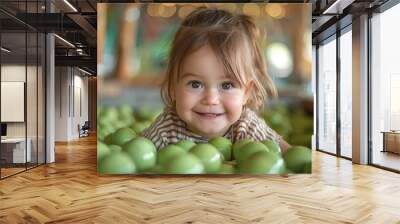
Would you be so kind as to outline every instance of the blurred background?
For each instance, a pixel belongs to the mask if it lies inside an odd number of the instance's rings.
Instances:
[[[262,50],[266,57],[267,69],[278,90],[279,98],[266,102],[264,111],[260,114],[272,128],[280,134],[291,144],[311,147],[311,138],[313,131],[313,99],[311,73],[311,4],[263,3],[178,3],[144,4],[133,3],[127,4],[113,4],[103,3],[98,5],[98,51],[97,55],[98,71],[98,121],[97,126],[98,136],[100,140],[117,129],[123,127],[130,127],[139,133],[151,123],[164,107],[160,95],[160,85],[165,75],[166,63],[173,37],[181,22],[189,13],[198,7],[215,7],[253,16],[264,34],[263,38],[259,40]]]

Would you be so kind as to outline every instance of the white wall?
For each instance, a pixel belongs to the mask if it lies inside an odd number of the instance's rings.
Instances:
[[[30,161],[36,162],[37,157],[39,159],[38,163],[44,163],[45,143],[44,136],[45,132],[44,127],[45,123],[44,116],[44,94],[45,92],[43,79],[44,75],[42,72],[42,67],[30,66],[29,64],[26,68],[25,64],[3,64],[1,67],[1,71],[2,81],[22,82],[26,82],[26,107],[25,105],[21,108],[23,113],[26,113],[27,117],[26,121],[20,122],[7,122],[7,137],[12,138],[24,138],[26,135],[31,145],[29,146],[31,150],[32,160]],[[2,111],[13,112],[8,110],[13,110],[9,107],[1,107]],[[2,98],[7,96],[2,95]]]
[[[69,106],[68,102],[69,98],[68,93],[68,87],[70,83],[68,73],[69,69],[66,67],[56,67],[55,70],[55,141],[68,141],[68,115],[69,117],[68,110]]]
[[[56,78],[55,109],[56,128],[55,139],[57,141],[67,141],[79,138],[78,128],[78,124],[83,125],[88,119],[88,78],[82,75],[85,75],[75,68],[69,67],[56,67]],[[80,114],[79,106],[81,106],[81,112]]]
[[[1,81],[1,108],[5,108],[1,110],[1,122],[24,122],[25,120],[24,116],[25,100],[25,82],[9,82]],[[36,105],[33,106],[36,108]]]

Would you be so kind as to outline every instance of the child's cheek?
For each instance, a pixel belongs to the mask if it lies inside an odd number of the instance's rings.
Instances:
[[[240,113],[242,109],[242,103],[238,100],[232,100],[234,101],[230,101],[226,102],[226,106],[228,110],[229,110],[233,113]]]
[[[242,111],[243,104],[243,100],[241,95],[239,94],[234,97],[229,98],[225,100],[224,105],[225,103],[225,108],[233,120],[239,117]]]
[[[186,109],[190,109],[194,107],[197,103],[199,96],[198,96],[199,94],[195,92],[187,91],[186,91],[180,96],[179,97],[181,100],[182,107],[184,107]]]

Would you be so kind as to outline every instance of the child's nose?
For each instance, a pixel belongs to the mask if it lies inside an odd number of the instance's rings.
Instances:
[[[208,90],[207,90],[202,100],[203,105],[204,104],[211,105],[218,104],[219,102],[219,95],[218,90],[214,89],[210,89]]]

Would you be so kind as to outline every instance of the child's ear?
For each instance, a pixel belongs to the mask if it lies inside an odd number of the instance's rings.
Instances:
[[[244,102],[243,103],[244,105],[248,103],[247,102],[250,97],[253,87],[254,84],[253,81],[248,81],[250,82],[246,85],[245,90]]]
[[[173,87],[169,94],[172,102],[174,102],[176,99],[176,89],[174,88],[176,88],[174,85]]]

